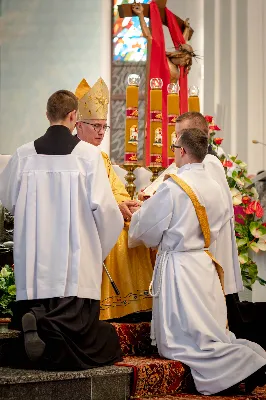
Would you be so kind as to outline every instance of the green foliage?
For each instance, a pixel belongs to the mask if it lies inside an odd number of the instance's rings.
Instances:
[[[15,300],[16,298],[16,292],[15,281],[14,272],[13,270],[10,266],[6,265],[0,269],[0,316],[12,316],[11,305]]]

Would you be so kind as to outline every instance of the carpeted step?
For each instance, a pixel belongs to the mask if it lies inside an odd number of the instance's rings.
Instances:
[[[27,370],[23,370],[7,368],[0,368],[0,399],[11,400],[19,400],[23,399],[32,400],[105,400],[124,400],[129,398],[130,375],[133,371],[129,368],[114,366],[91,369],[85,371],[71,372],[54,372]]]
[[[139,356],[143,356],[152,355],[157,353],[157,348],[151,345],[150,332],[150,322],[143,322],[141,323],[112,323],[116,330],[120,340],[122,351],[125,356],[134,355]]]
[[[133,381],[131,387],[131,394],[132,398],[151,397],[156,396],[172,395],[181,392],[189,392],[194,389],[193,381],[189,369],[180,362],[161,358],[158,356],[142,357],[144,356],[126,356],[122,361],[116,364],[117,365],[131,367],[133,370]]]
[[[266,400],[266,386],[262,387],[264,388],[258,388],[250,395],[228,396],[206,396],[198,394],[193,395],[189,394],[185,394],[181,393],[174,396],[154,397],[142,397],[137,399],[140,400],[192,400]]]

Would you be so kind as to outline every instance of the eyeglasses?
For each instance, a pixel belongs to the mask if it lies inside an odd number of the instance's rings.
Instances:
[[[170,147],[170,148],[174,153],[174,149],[176,148],[180,148],[181,150],[181,148],[185,150],[184,151],[186,150],[182,147],[184,146],[180,146],[178,145],[172,144]]]
[[[80,121],[84,123],[84,124],[91,125],[97,133],[101,133],[100,132],[102,129],[106,132],[104,133],[109,132],[110,128],[110,126],[98,124],[94,124],[83,121]]]

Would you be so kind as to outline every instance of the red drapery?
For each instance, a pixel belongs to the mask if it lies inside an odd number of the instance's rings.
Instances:
[[[151,78],[161,78],[163,81],[162,96],[163,94],[162,109],[162,114],[163,146],[163,152],[162,156],[163,162],[163,167],[167,167],[168,163],[167,150],[166,142],[167,144],[167,86],[170,82],[170,74],[165,51],[165,45],[162,21],[158,7],[154,0],[151,1],[150,8],[150,18],[152,26],[152,41],[150,58],[149,83]],[[181,30],[173,13],[166,8],[166,12],[167,24],[175,47],[178,47],[180,43],[185,43]],[[180,74],[180,78],[179,82],[180,88],[180,113],[186,112],[188,108],[188,97],[187,78],[182,67]],[[150,85],[148,85],[148,93],[146,117],[146,150],[145,161],[146,167],[150,165],[150,96]]]
[[[181,30],[178,24],[177,20],[175,16],[171,11],[166,8],[165,10],[166,12],[167,24],[173,43],[175,48],[178,48],[180,44],[184,44],[186,43]],[[188,89],[187,74],[185,74],[184,67],[180,67],[180,77],[179,81],[180,89],[179,96],[180,94],[180,114],[182,114],[188,111]]]

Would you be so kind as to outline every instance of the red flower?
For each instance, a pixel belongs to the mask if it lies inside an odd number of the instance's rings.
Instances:
[[[233,162],[229,160],[227,160],[225,159],[222,164],[224,165],[222,166],[229,168],[233,166]]]
[[[245,210],[243,206],[239,205],[238,206],[234,206],[234,210],[235,220],[236,222],[242,225],[244,225],[245,221],[244,222],[245,218]]]
[[[213,119],[213,117],[208,115],[207,116],[206,114],[205,119],[208,123],[211,123]]]
[[[266,227],[266,222],[262,224],[262,226]]]
[[[214,138],[213,141],[215,144],[216,145],[221,145],[221,144],[223,140],[223,138]]]
[[[262,207],[261,206],[259,201],[252,201],[245,210],[246,214],[255,214],[258,218],[262,218],[264,214],[264,211]]]
[[[212,131],[220,131],[221,129],[216,125],[211,125],[210,127],[209,125],[209,130]]]
[[[248,196],[243,196],[242,199],[242,203],[245,204],[249,204],[251,202],[251,198]]]

